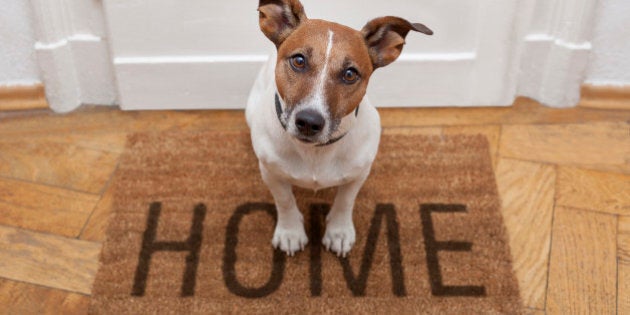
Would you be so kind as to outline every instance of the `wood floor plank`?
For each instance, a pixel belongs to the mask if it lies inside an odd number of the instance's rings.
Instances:
[[[543,310],[537,309],[526,308],[523,310],[523,314],[528,315],[544,315],[547,313]]]
[[[558,173],[558,181],[557,204],[565,206],[586,209],[590,209],[613,214],[630,215],[630,175],[600,172],[569,167],[560,167]]]
[[[577,123],[585,121],[627,121],[630,117],[630,111],[624,110],[598,110],[583,108],[556,109],[543,106],[533,100],[525,98],[518,98],[512,107],[499,107],[457,108],[453,107],[447,108],[378,108],[381,116],[381,122],[384,127],[397,126],[410,126],[473,125],[531,124],[561,124]]]
[[[105,192],[91,215],[80,236],[80,239],[99,242],[104,242],[106,230],[109,222],[109,217],[113,205],[114,193],[114,189],[110,188],[105,191]]]
[[[93,132],[77,133],[45,134],[43,135],[29,135],[23,136],[17,135],[10,137],[0,138],[0,143],[7,144],[26,142],[49,143],[53,143],[65,145],[73,145],[82,148],[116,153],[120,153],[124,150],[128,134],[128,132],[122,131],[106,131],[102,132],[92,131]]]
[[[93,281],[98,265],[98,257],[101,247],[99,243],[67,238],[59,236],[34,232],[0,225],[0,277],[12,280],[45,286],[83,294],[90,294]]]
[[[51,111],[26,113],[22,115],[7,117],[3,118],[0,127],[0,139],[15,136],[48,135],[54,134],[81,133],[92,131],[98,131],[127,129],[135,123],[136,114],[123,112],[114,108],[106,107],[82,107],[80,110],[65,114],[57,114]]]
[[[115,153],[123,153],[127,140],[128,134],[127,132],[98,132],[100,133],[82,134],[74,134],[68,135],[58,140],[54,138],[49,141],[56,141],[61,143],[74,144],[80,147],[88,149],[92,149]]]
[[[117,163],[120,154],[100,150],[85,148],[72,144],[66,144],[34,139],[28,141],[12,142],[0,142],[0,176],[28,181],[58,187],[97,194],[103,189]]]
[[[618,265],[618,270],[617,285],[618,289],[617,296],[617,302],[618,314],[630,314],[630,262],[626,259],[620,259]]]
[[[64,291],[4,279],[0,279],[0,314],[86,314],[89,306],[89,297],[81,294],[72,293]]]
[[[618,255],[621,261],[628,263],[630,263],[630,216],[619,216],[618,233],[618,242],[617,240],[618,248]]]
[[[38,112],[17,116],[0,118],[0,139],[16,136],[58,135],[63,134],[86,134],[108,132],[128,132],[157,131],[178,128],[198,129],[202,128],[209,129],[232,129],[236,126],[246,128],[243,110],[185,111],[122,111],[115,107],[99,106],[84,106],[77,111],[62,115],[49,112]]]
[[[549,275],[549,284],[546,310],[552,314],[615,314],[617,289],[616,285],[617,273],[616,244],[617,216],[561,207],[555,208]]]
[[[90,214],[95,207],[99,199],[98,195],[83,193],[26,182],[0,178],[0,224],[18,227],[76,238],[85,224]]]
[[[540,164],[504,159],[500,159],[496,171],[496,178],[502,202],[502,211],[509,237],[514,269],[518,280],[524,305],[531,308],[544,309],[546,292],[553,208],[554,208],[554,188],[556,176],[554,167]]]
[[[608,122],[566,125],[525,125],[503,126],[500,148],[500,155],[504,157],[574,166],[582,166],[583,168],[630,173],[630,122]]]

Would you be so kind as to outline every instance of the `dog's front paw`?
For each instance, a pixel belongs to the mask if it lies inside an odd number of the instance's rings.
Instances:
[[[352,222],[340,224],[328,224],[322,242],[326,249],[335,252],[339,256],[346,257],[347,253],[348,254],[355,242],[356,233]]]
[[[273,248],[278,248],[285,252],[287,255],[292,256],[299,250],[303,250],[306,245],[309,242],[302,224],[298,224],[295,228],[290,228],[290,229],[278,227],[278,225],[275,229],[274,234],[272,241]]]

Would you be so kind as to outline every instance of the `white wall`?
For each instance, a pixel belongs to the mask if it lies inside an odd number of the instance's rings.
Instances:
[[[30,85],[40,83],[40,77],[36,60],[34,45],[35,41],[33,27],[33,19],[30,5],[28,1],[20,0],[0,0],[0,86],[13,85]]]
[[[593,48],[586,82],[595,85],[630,85],[630,1],[626,0],[600,0],[594,27]]]

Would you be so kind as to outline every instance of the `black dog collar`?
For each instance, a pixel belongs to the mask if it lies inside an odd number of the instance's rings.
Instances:
[[[286,124],[282,121],[281,117],[282,113],[282,106],[280,102],[279,96],[276,92],[275,97],[275,105],[277,117],[281,125],[286,132],[287,128]],[[326,146],[334,143],[338,141],[343,138],[346,134],[344,134],[336,138],[332,139],[325,143],[316,145],[317,146]],[[358,116],[358,112],[359,108],[358,105],[355,111],[355,117]]]

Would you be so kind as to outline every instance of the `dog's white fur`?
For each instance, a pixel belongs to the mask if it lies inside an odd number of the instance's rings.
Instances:
[[[251,137],[254,150],[258,158],[262,178],[270,190],[274,198],[278,214],[278,219],[272,242],[273,245],[291,255],[304,248],[308,241],[303,224],[303,217],[298,208],[292,192],[292,185],[315,190],[338,186],[337,194],[326,220],[326,231],[322,241],[325,247],[344,257],[351,249],[355,241],[355,232],[352,217],[355,198],[368,175],[377,152],[381,133],[380,119],[377,111],[365,97],[361,100],[357,116],[353,113],[343,118],[339,128],[331,138],[347,133],[344,137],[331,145],[321,146],[300,142],[282,127],[278,119],[275,108],[275,96],[277,89],[274,75],[276,63],[275,52],[261,70],[250,93],[246,110],[246,118],[251,131]],[[323,88],[315,87],[310,101],[304,103],[300,109],[311,108],[318,110],[325,118],[328,113],[322,112]],[[332,49],[333,35],[330,31],[329,36],[328,50]],[[288,131],[296,126],[289,124]],[[294,121],[293,116],[288,121]]]

